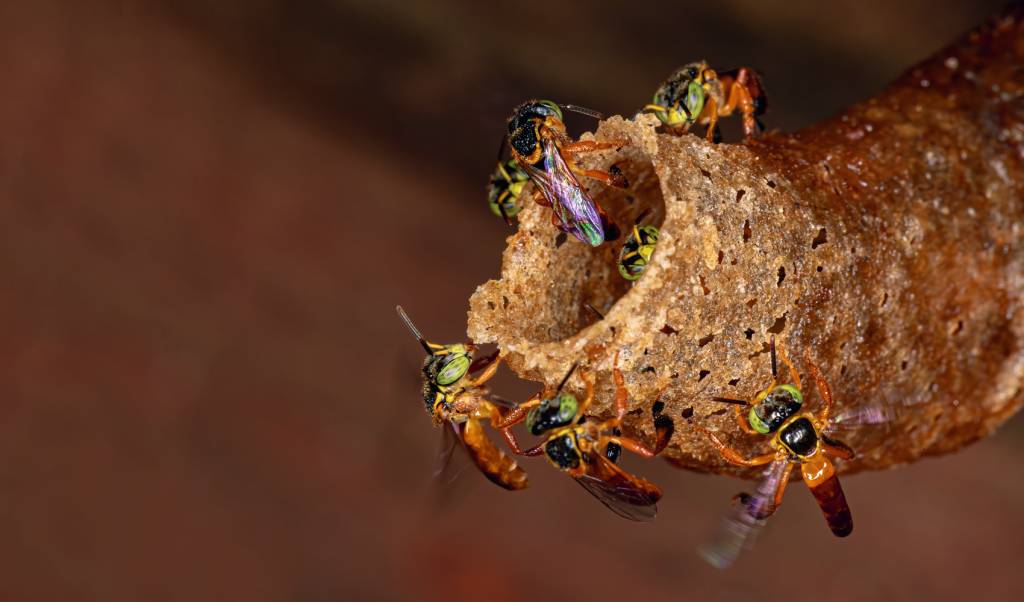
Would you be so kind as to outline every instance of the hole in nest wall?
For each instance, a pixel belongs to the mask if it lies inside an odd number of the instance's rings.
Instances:
[[[812,249],[816,249],[820,245],[827,243],[827,232],[826,228],[822,227],[819,231],[816,237],[812,240],[811,247]]]
[[[624,147],[617,163],[630,185],[625,189],[611,187],[589,178],[579,177],[580,183],[620,230],[617,238],[593,247],[569,235],[560,247],[555,244],[561,233],[551,222],[551,208],[541,208],[543,224],[532,233],[536,236],[545,237],[549,242],[543,247],[547,257],[538,258],[537,270],[557,271],[558,277],[542,277],[547,293],[529,297],[522,291],[525,307],[518,308],[528,315],[543,315],[547,324],[538,324],[531,334],[532,342],[539,343],[563,340],[590,326],[600,328],[600,321],[586,305],[591,305],[605,315],[612,311],[616,302],[647,275],[643,273],[637,281],[629,281],[621,275],[618,266],[621,249],[632,233],[634,224],[662,227],[666,211],[659,181],[651,163],[639,151]],[[531,302],[546,306],[531,306]]]
[[[786,317],[789,312],[786,312],[774,322],[772,326],[768,328],[768,332],[774,334],[781,334],[785,328],[786,324]]]

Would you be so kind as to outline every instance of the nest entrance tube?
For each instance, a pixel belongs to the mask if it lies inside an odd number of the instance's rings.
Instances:
[[[1009,134],[1024,131],[1024,82],[1011,76],[1024,68],[1024,9],[1016,8],[912,70],[881,95],[794,135],[769,134],[747,145],[709,144],[698,137],[657,134],[657,118],[647,115],[628,121],[615,116],[601,123],[596,140],[628,140],[630,145],[585,159],[585,168],[620,164],[632,183],[628,191],[590,189],[621,226],[629,225],[645,204],[660,205],[664,214],[656,252],[644,275],[631,287],[616,271],[620,241],[593,249],[571,240],[556,248],[548,210],[528,206],[503,255],[502,278],[481,285],[470,300],[469,336],[478,343],[497,342],[512,370],[525,378],[554,385],[575,361],[598,379],[593,415],[612,414],[612,357],[618,351],[631,402],[625,432],[649,438],[653,403],[676,422],[675,436],[664,454],[682,466],[754,477],[758,471],[731,467],[688,422],[699,422],[749,457],[765,453],[764,440],[740,432],[731,413],[710,397],[749,399],[771,381],[767,343],[773,335],[803,375],[808,409],[821,407],[809,375],[808,361],[818,365],[836,397],[836,412],[854,411],[875,402],[896,408],[897,419],[886,427],[854,429],[841,438],[858,453],[841,471],[886,467],[958,448],[989,433],[1024,402],[1024,162],[1024,139]],[[585,302],[605,313],[602,321],[588,311]],[[580,387],[578,375],[567,386]]]

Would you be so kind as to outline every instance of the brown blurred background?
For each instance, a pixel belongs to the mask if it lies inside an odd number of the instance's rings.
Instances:
[[[754,552],[727,573],[709,568],[693,551],[712,534],[739,482],[677,471],[660,462],[625,464],[662,484],[666,492],[657,523],[637,526],[618,519],[541,461],[527,462],[534,486],[509,494],[466,472],[441,509],[429,481],[437,438],[418,398],[419,349],[393,314],[402,302],[431,339],[462,340],[468,296],[477,284],[498,274],[507,228],[487,211],[483,192],[507,115],[514,104],[536,95],[631,115],[673,67],[702,56],[718,67],[753,65],[765,76],[772,104],[767,126],[794,130],[861,99],[998,8],[1000,1],[716,2],[444,2],[268,0],[4,3],[0,8],[0,301],[4,370],[0,432],[0,600],[601,600],[767,600],[1020,599],[1024,492],[1020,466],[1024,427],[1019,416],[994,437],[962,452],[895,471],[851,477],[844,482],[858,526],[848,541],[833,540],[805,488],[794,486]],[[532,391],[505,375],[498,386],[507,397]]]

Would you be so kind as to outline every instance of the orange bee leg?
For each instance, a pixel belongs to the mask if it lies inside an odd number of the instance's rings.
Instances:
[[[774,506],[777,507],[781,504],[785,490],[787,486],[793,469],[796,464],[790,463],[785,468],[777,489],[774,498]]]
[[[793,380],[793,384],[798,390],[803,391],[800,376],[798,372],[785,354],[780,343],[776,343],[778,356],[787,367],[790,373],[791,379]]]
[[[741,454],[722,442],[711,432],[699,425],[694,425],[694,428],[704,433],[709,439],[711,443],[724,458],[731,463],[739,466],[752,467],[761,466],[772,462],[776,457],[775,453],[759,456],[749,459],[743,458]]]
[[[491,379],[495,374],[501,362],[502,358],[500,356],[493,361],[489,366],[474,379],[470,379],[467,384],[468,387],[479,386]]]
[[[525,402],[503,414],[495,408],[495,412],[491,417],[491,424],[494,429],[504,429],[509,428],[523,421],[526,417],[530,409],[540,404],[543,393],[538,393]]]
[[[534,187],[532,194],[534,201],[539,205],[546,207],[551,207],[551,203],[543,193],[538,189]]]
[[[630,438],[618,437],[607,437],[605,442],[615,443],[628,450],[645,458],[653,458],[661,451],[657,449],[652,449],[640,442]]]
[[[528,453],[520,448],[517,438],[510,428],[501,428],[497,430],[503,437],[513,454],[520,455],[538,455],[538,453]]]
[[[517,455],[528,456],[538,456],[544,454],[544,447],[548,441],[543,441],[535,446],[525,450],[520,450],[517,443],[512,444],[516,437],[512,436],[512,441],[510,441],[508,436],[506,436],[506,440]],[[503,436],[505,433],[503,430]]]
[[[628,188],[629,184],[628,180],[620,173],[613,173],[601,170],[579,170],[578,174],[600,181],[609,186],[620,188]]]
[[[855,456],[855,451],[838,441],[833,441],[831,442],[823,442],[822,447],[824,452],[832,456],[847,460],[853,459]]]
[[[708,123],[706,135],[706,140],[709,142],[713,142],[719,116],[719,108],[714,97],[709,97],[705,108],[702,112],[702,115],[706,115],[708,119]]]
[[[827,382],[823,377],[818,366],[811,361],[809,352],[805,352],[805,361],[808,365],[824,405],[817,418],[819,423],[823,425],[827,423],[833,404],[833,397],[829,386]]]
[[[818,454],[812,460],[801,465],[802,476],[823,513],[830,528],[836,537],[844,537],[850,534],[853,528],[852,516],[847,502],[838,478],[835,474],[833,465],[824,454]]]
[[[748,418],[749,406],[738,406],[734,406],[734,411],[737,421],[744,433],[754,435],[760,434],[749,425]]]
[[[580,376],[584,382],[586,387],[586,392],[583,401],[578,405],[577,416],[583,416],[593,401],[594,395],[594,383],[588,372],[581,371]]]
[[[732,85],[730,92],[729,104],[735,108],[737,105],[742,115],[745,138],[749,140],[753,137],[756,132],[757,126],[754,115],[755,110],[753,100],[750,93],[744,85],[737,82]]]
[[[613,372],[615,387],[615,400],[616,416],[619,421],[625,416],[628,408],[628,391],[625,386],[624,379],[621,371],[618,366],[619,351],[616,351],[613,363]]]
[[[613,148],[617,148],[628,145],[629,141],[617,140],[604,141],[586,140],[567,143],[560,147],[563,153],[575,154],[591,152]]]

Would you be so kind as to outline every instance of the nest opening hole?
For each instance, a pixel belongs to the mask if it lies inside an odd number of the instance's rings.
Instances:
[[[581,155],[583,168],[606,169],[614,163],[630,183],[627,189],[616,188],[585,177],[580,177],[579,182],[617,227],[618,237],[593,247],[569,235],[560,247],[549,242],[545,249],[550,272],[557,272],[558,276],[541,277],[546,286],[546,294],[525,297],[519,310],[529,315],[545,316],[543,324],[536,324],[529,338],[534,343],[562,341],[589,327],[599,328],[603,320],[595,320],[595,315],[587,306],[597,307],[606,317],[615,310],[616,303],[634,287],[640,285],[651,270],[657,269],[657,246],[651,261],[637,279],[631,281],[623,277],[619,269],[619,258],[624,244],[633,234],[634,226],[651,226],[661,229],[666,215],[666,208],[659,179],[649,158],[639,147],[625,146],[613,155]],[[534,229],[534,235],[547,234],[552,242],[562,234],[550,222],[552,209],[537,206],[539,223]]]

